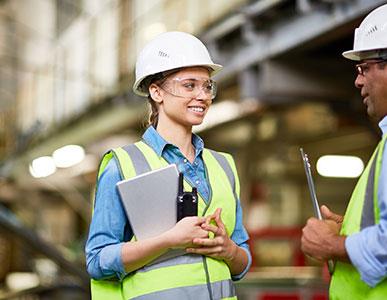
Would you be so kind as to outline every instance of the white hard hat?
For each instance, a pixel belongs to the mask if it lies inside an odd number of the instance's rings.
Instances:
[[[374,58],[387,57],[387,4],[385,4],[372,11],[363,21],[358,28],[355,29],[354,43],[353,50],[343,52],[342,55],[346,58],[357,61],[365,59],[370,59]]]
[[[223,68],[222,66],[213,62],[206,47],[199,39],[192,35],[187,33],[174,31],[163,33],[157,36],[146,45],[140,53],[137,60],[135,73],[136,77],[133,87],[133,91],[140,96],[148,96],[148,86],[144,86],[142,83],[148,76],[175,69],[184,67],[203,66],[210,69],[210,75],[212,76]]]

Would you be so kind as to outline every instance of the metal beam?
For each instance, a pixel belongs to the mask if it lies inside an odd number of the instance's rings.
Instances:
[[[345,74],[350,74],[351,69],[346,70],[347,65],[342,67],[338,59],[318,59],[304,58],[302,61],[296,60],[283,59],[273,59],[262,62],[259,66],[260,74],[259,78],[250,83],[251,87],[259,90],[259,97],[262,102],[268,102],[272,103],[279,102],[290,102],[306,100],[317,100],[322,99],[327,100],[350,99],[353,95],[353,80]],[[237,75],[245,73],[245,69]],[[336,76],[329,76],[334,73]],[[330,66],[328,69],[324,66]]]
[[[256,17],[269,10],[287,0],[259,0],[252,4],[244,7],[227,18],[214,25],[201,36],[201,40],[206,43],[210,43],[214,40],[216,40],[233,31],[244,25],[250,17],[254,16]]]
[[[240,87],[239,92],[240,90],[240,98],[244,100],[248,99],[252,99],[257,100],[260,98],[260,81],[261,77],[260,74],[260,70],[256,69],[258,68],[253,66],[247,69],[246,69],[239,73],[238,79],[238,83]]]
[[[348,2],[340,2],[314,10],[307,14],[296,14],[292,17],[286,19],[280,18],[267,29],[260,31],[256,30],[256,36],[261,38],[255,39],[253,43],[230,53],[224,52],[224,56],[228,57],[227,61],[222,72],[217,75],[217,80],[223,80],[234,76],[238,73],[252,65],[258,64],[260,62],[279,55],[313,39],[329,32],[365,14],[374,8],[387,2],[379,0],[360,0]],[[227,49],[226,44],[224,48],[219,44],[218,49]],[[207,34],[202,35],[207,38]],[[212,35],[212,38],[216,37]]]

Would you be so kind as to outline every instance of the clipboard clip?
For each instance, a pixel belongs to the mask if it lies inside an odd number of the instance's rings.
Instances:
[[[184,175],[180,171],[179,176],[178,192],[177,199],[177,222],[181,220],[183,218],[189,216],[197,216],[198,210],[198,201],[197,188],[193,187],[191,192],[185,192],[184,189]]]

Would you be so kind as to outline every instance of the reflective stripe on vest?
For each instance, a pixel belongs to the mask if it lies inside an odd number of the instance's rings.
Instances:
[[[160,268],[163,268],[176,265],[189,264],[198,263],[202,263],[202,257],[201,255],[189,254],[178,256],[173,258],[154,263],[152,263],[152,262],[138,270],[136,271],[139,272],[145,272],[153,270]]]
[[[108,299],[153,299],[163,297],[167,299],[235,299],[235,291],[228,266],[224,262],[207,257],[189,254],[148,265],[127,276],[122,283],[122,293],[120,292],[120,297]],[[211,196],[207,204],[199,194],[199,215],[211,215],[217,207],[222,206],[222,219],[230,236],[233,232],[235,225],[236,200],[239,193],[239,183],[236,179],[236,170],[231,156],[227,154],[222,154],[204,149],[203,154],[206,170],[206,176],[209,181],[210,192]],[[114,156],[118,163],[122,177],[126,179],[151,170],[165,166],[169,163],[159,156],[147,145],[142,141],[137,143],[113,150],[105,156],[108,161]],[[186,179],[184,185],[186,190],[191,190],[191,186]],[[97,299],[93,290],[94,279],[92,285],[92,298]],[[100,291],[102,282],[110,283],[105,281],[99,281],[97,285]],[[101,167],[105,167],[108,162],[102,162]],[[99,175],[104,171],[100,170]],[[116,296],[119,294],[116,289]]]
[[[125,146],[121,148],[126,151],[131,159],[132,162],[135,170],[136,175],[138,175],[151,171],[151,168],[143,153],[133,144],[132,144]]]
[[[230,165],[225,156],[215,151],[211,150],[210,149],[211,154],[215,157],[218,162],[222,167],[226,174],[231,185],[233,189],[234,197],[237,202],[238,198],[238,197],[236,193],[236,186],[234,173]]]
[[[367,177],[367,183],[365,193],[361,219],[360,230],[361,230],[369,226],[371,226],[375,225],[374,199],[375,189],[374,191],[375,183],[375,173],[377,158],[377,152],[373,160],[372,161],[369,173]],[[380,146],[379,149],[376,151],[380,151]]]
[[[201,285],[191,286],[182,287],[160,291],[148,294],[134,298],[132,299],[139,300],[158,300],[162,299],[175,300],[190,299],[195,300],[200,299],[207,299],[209,298],[207,289]],[[230,299],[231,297],[235,297],[235,288],[233,282],[230,280],[225,280],[212,283],[211,285],[214,292],[213,299]]]
[[[379,223],[380,215],[377,196],[379,182],[379,178],[382,161],[383,153],[387,138],[387,135],[380,142],[374,152],[367,166],[359,180],[354,190],[344,218],[341,234],[346,235],[351,235],[365,228]],[[387,298],[387,279],[385,279],[373,288],[370,287],[361,280],[359,272],[350,263],[336,262],[335,270],[331,281],[330,290],[330,299],[337,300],[347,299],[356,300],[377,300]]]

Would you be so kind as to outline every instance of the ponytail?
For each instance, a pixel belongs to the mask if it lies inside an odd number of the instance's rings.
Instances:
[[[158,108],[156,102],[150,97],[152,96],[148,96],[149,107],[150,107],[149,111],[148,122],[148,126],[152,126],[155,128],[156,128],[158,123],[159,113]]]
[[[177,68],[179,69],[174,69],[152,75],[144,79],[142,83],[144,90],[147,90],[152,83],[159,85],[163,84],[166,79],[172,74],[173,74],[177,72],[182,68]],[[148,97],[149,106],[150,106],[147,125],[156,128],[158,123],[159,117],[159,110],[158,105],[152,98],[150,94]]]

